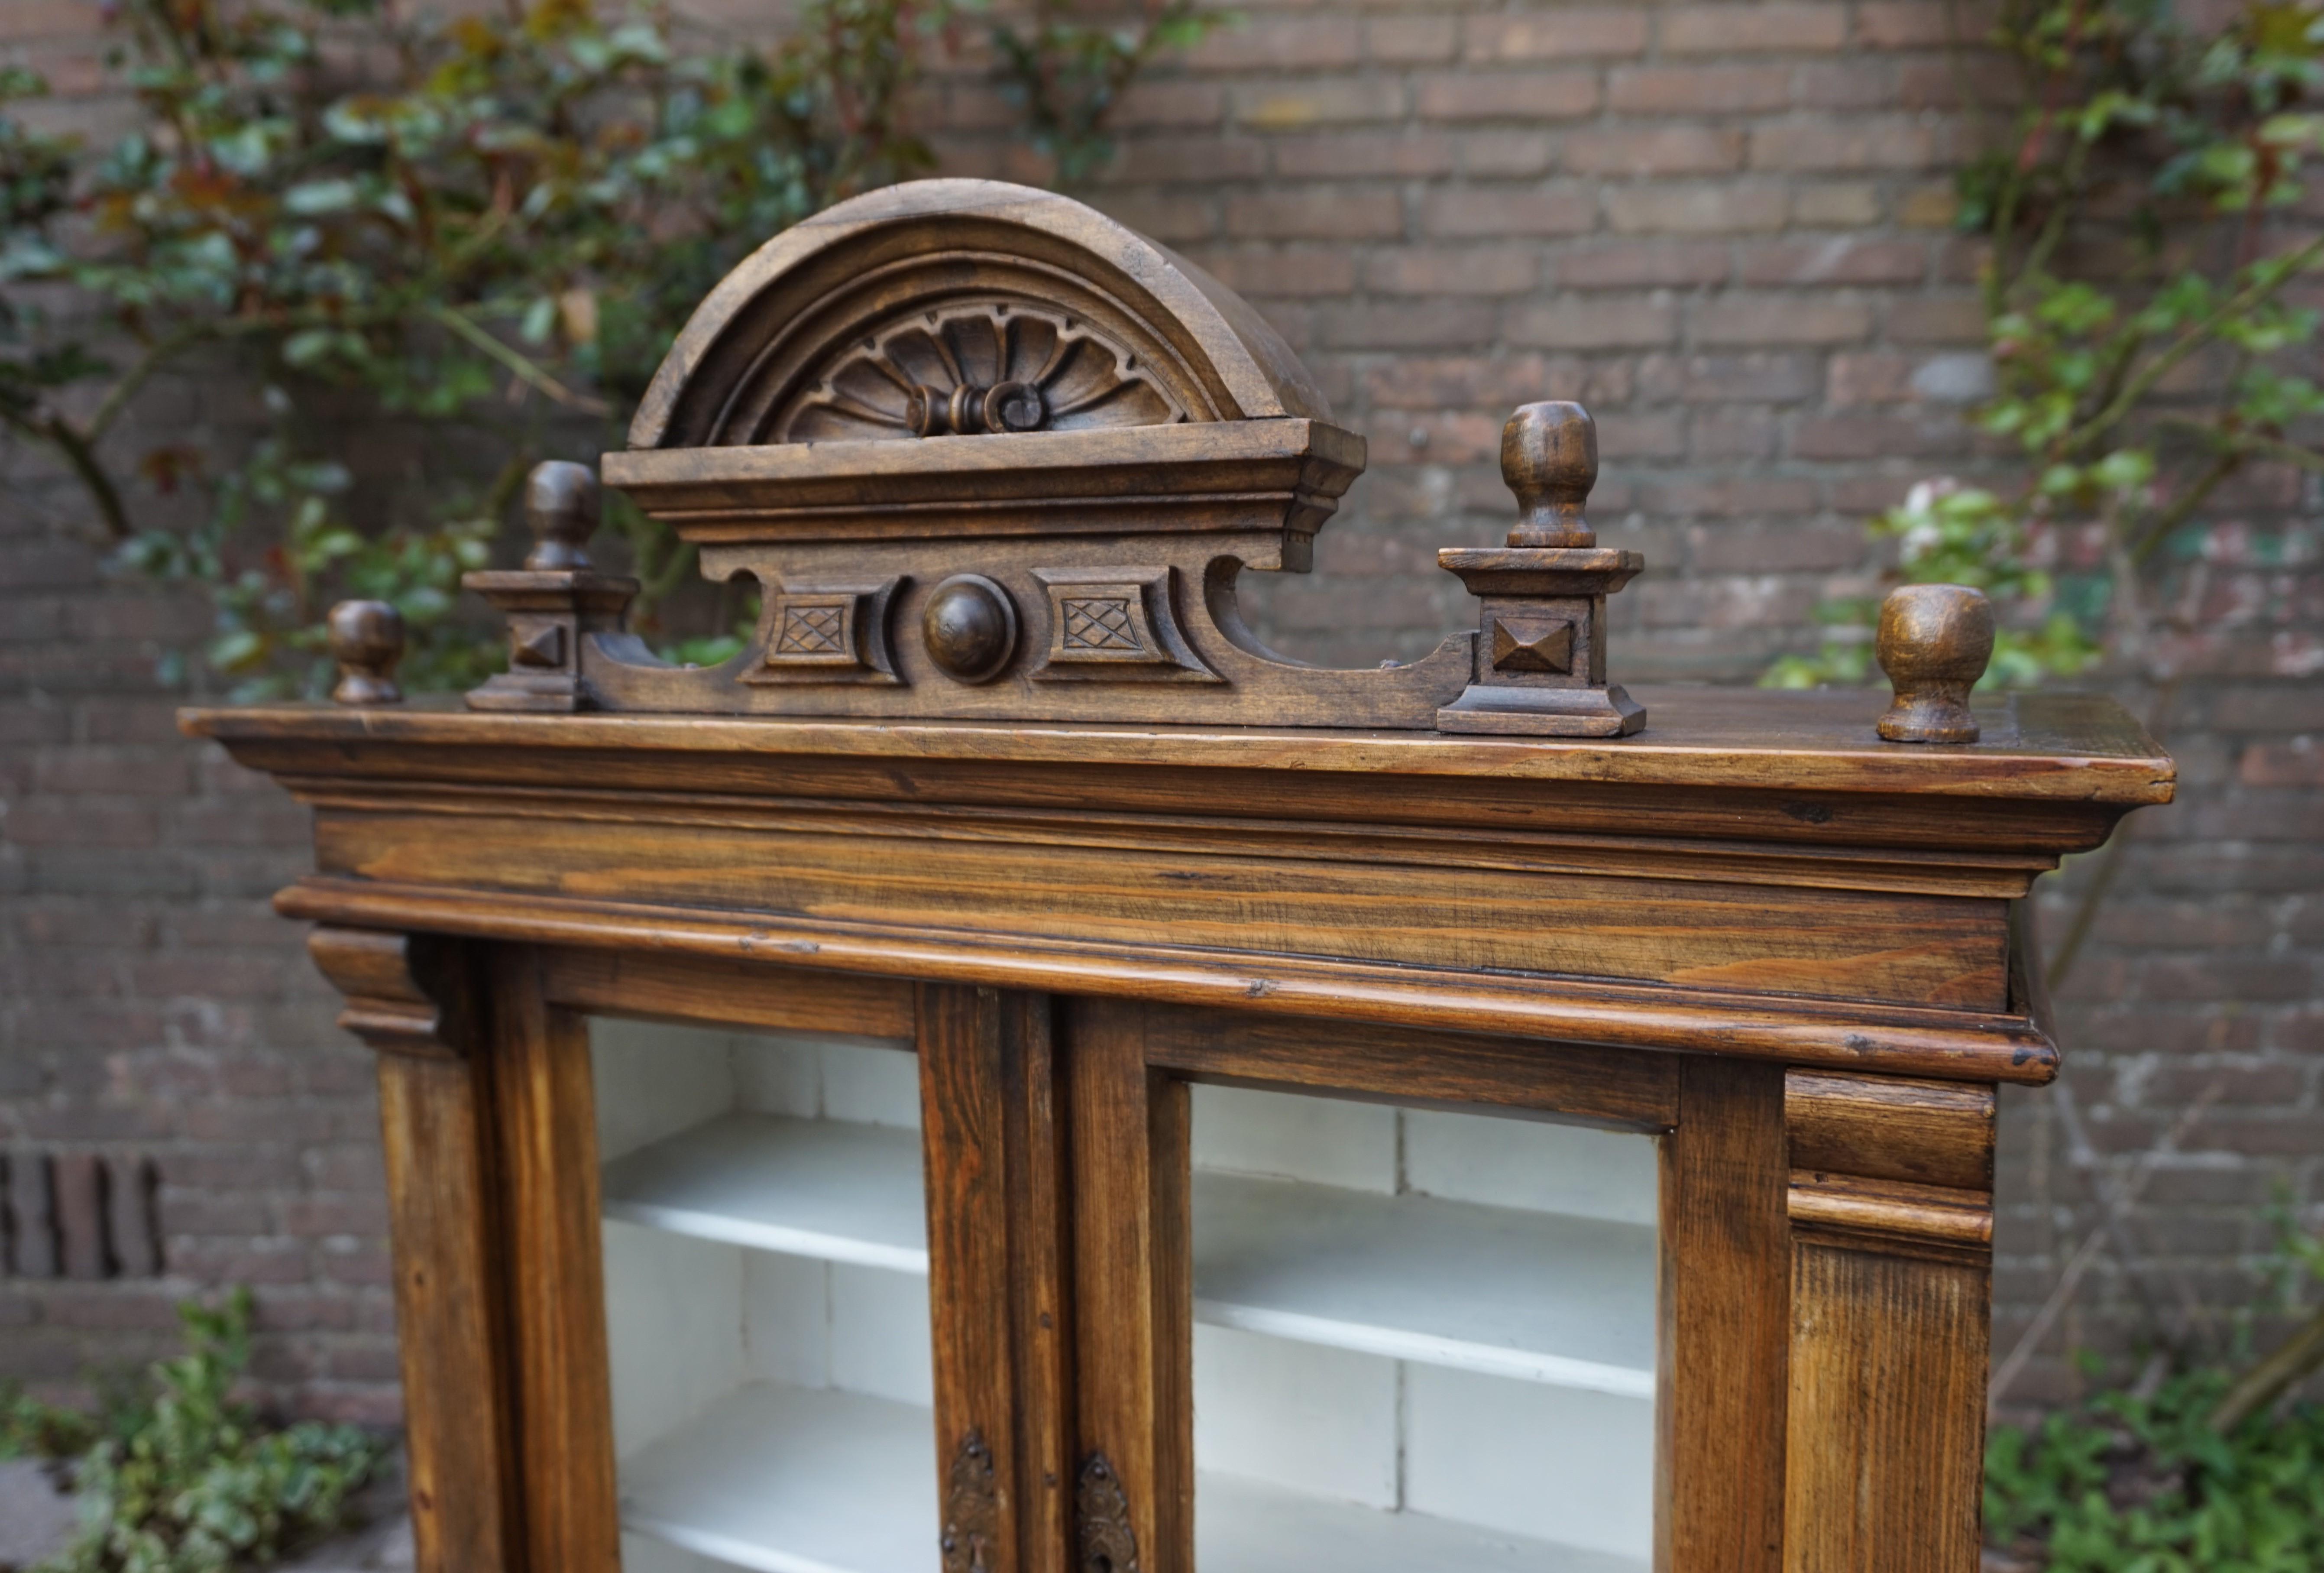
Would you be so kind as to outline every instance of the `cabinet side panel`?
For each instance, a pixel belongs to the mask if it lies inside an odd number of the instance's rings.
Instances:
[[[1192,1331],[1189,1106],[1186,1084],[1148,1067],[1141,1005],[1077,999],[1067,1014],[1065,1062],[1071,1112],[1078,1443],[1074,1460],[1081,1544],[1118,1545],[1107,1538],[1125,1504],[1140,1573],[1193,1573]]]
[[[503,1323],[489,1245],[494,1210],[477,1066],[472,1060],[387,1052],[378,1059],[386,1175],[395,1258],[395,1290],[418,1573],[522,1568],[515,1531],[513,1464],[504,1402],[511,1390]]]
[[[1989,1270],[1982,1264],[1865,1252],[1803,1241],[1794,1263],[1786,1506],[1786,1573],[1972,1573],[1978,1567]]]
[[[1656,1573],[1775,1573],[1782,1564],[1790,1251],[1782,1069],[1692,1057],[1683,1062],[1678,1125],[1664,1142],[1657,1379]]]
[[[513,947],[497,955],[493,969],[491,1063],[503,1175],[504,1235],[517,1388],[517,1425],[527,1539],[533,1568],[565,1573],[619,1573],[620,1559],[591,1059],[585,1017],[548,1004],[538,951]]]

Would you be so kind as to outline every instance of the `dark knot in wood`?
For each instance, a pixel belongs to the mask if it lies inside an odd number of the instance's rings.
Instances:
[[[1082,1467],[1075,1488],[1079,1573],[1139,1573],[1138,1549],[1128,1503],[1118,1478],[1103,1454],[1093,1454]]]
[[[530,473],[526,490],[527,521],[537,542],[523,563],[527,570],[559,571],[584,569],[592,566],[585,548],[599,524],[599,487],[596,475],[586,466],[567,461],[548,461],[535,467]]]
[[[1977,742],[1980,730],[1969,705],[1969,692],[1986,671],[1994,646],[1995,626],[1991,606],[1980,590],[1958,585],[1931,584],[1898,588],[1885,599],[1878,621],[1876,651],[1879,665],[1893,683],[1894,703],[1877,723],[1878,736],[1891,742],[1962,744]]]
[[[1551,400],[1520,406],[1503,427],[1500,458],[1503,478],[1518,504],[1518,522],[1506,538],[1511,547],[1584,547],[1595,545],[1595,536],[1584,515],[1584,507],[1600,469],[1594,419],[1578,403]]]
[[[335,605],[327,617],[328,649],[337,663],[339,677],[331,697],[338,703],[354,707],[400,703],[404,697],[393,676],[405,647],[405,627],[401,613],[391,603],[376,600],[347,600]]]
[[[923,616],[925,640],[931,660],[945,672],[964,683],[979,684],[997,675],[1013,654],[1019,635],[1016,608],[1000,585],[980,575],[962,574],[946,578],[930,594]]]

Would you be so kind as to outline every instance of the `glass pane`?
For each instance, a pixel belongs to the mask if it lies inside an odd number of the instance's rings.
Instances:
[[[604,1239],[616,1457],[619,1463],[625,1573],[696,1573],[733,1566],[788,1572],[809,1568],[870,1573],[931,1565],[936,1537],[925,1213],[916,1061],[907,1046],[875,1040],[754,1035],[600,1018],[591,1022],[604,1209]]]
[[[1640,1573],[1651,1559],[1657,1154],[1655,1139],[1513,1118],[1407,1109],[1242,1089],[1195,1087],[1193,1113],[1196,1532],[1201,1573]]]

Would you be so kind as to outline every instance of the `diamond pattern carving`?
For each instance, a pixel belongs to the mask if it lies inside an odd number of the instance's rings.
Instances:
[[[1071,597],[1060,601],[1064,622],[1064,649],[1071,651],[1139,652],[1145,647],[1132,624],[1130,602],[1121,598]]]
[[[787,606],[780,635],[777,644],[778,652],[788,654],[845,654],[847,646],[845,621],[849,607],[830,605]]]

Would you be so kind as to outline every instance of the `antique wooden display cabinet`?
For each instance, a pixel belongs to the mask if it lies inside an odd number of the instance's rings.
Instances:
[[[792,1573],[1247,1573],[1944,1571],[1976,1566],[1996,1087],[2056,1070],[2016,910],[2034,876],[2172,791],[2170,762],[2109,702],[2060,695],[1961,706],[1990,638],[1972,594],[1926,590],[1890,605],[1881,653],[1901,695],[1640,692],[1609,684],[1605,601],[1645,565],[1595,541],[1582,507],[1597,465],[1589,417],[1571,404],[1521,409],[1504,440],[1517,518],[1505,544],[1445,550],[1477,622],[1416,663],[1325,671],[1270,653],[1236,610],[1241,570],[1296,570],[1364,457],[1286,347],[1241,301],[1172,254],[1066,199],[1005,186],[943,180],[866,196],[777,237],[708,297],[604,475],[761,598],[755,638],[720,667],[665,665],[622,626],[632,585],[590,566],[596,479],[575,465],[536,472],[527,564],[470,580],[509,620],[510,669],[458,704],[401,703],[392,614],[364,603],[336,613],[338,704],[190,711],[185,721],[314,807],[318,870],[280,894],[379,1059],[420,1566],[430,1573],[648,1573],[731,1566]]]

